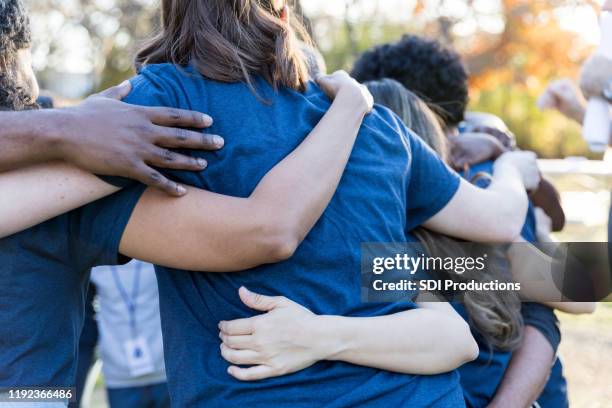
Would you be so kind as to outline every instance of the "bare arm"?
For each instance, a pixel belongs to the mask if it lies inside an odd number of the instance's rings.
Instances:
[[[336,189],[349,157],[364,115],[371,109],[370,95],[346,74],[325,80],[342,84],[330,109],[301,145],[279,163],[263,178],[249,198],[229,197],[194,189],[183,199],[173,200],[151,189],[145,192],[134,211],[122,238],[120,250],[125,255],[153,263],[181,269],[224,272],[247,269],[264,263],[277,262],[289,258],[325,210]]]
[[[488,408],[513,408],[530,407],[541,393],[547,382],[554,359],[554,353],[550,344],[539,330],[533,327],[526,325],[522,342],[519,348],[513,353],[512,358],[501,383]]]
[[[91,173],[132,178],[161,189],[172,195],[181,195],[186,192],[183,188],[165,178],[150,166],[189,170],[202,170],[207,164],[176,153],[170,152],[167,148],[185,148],[215,150],[222,146],[222,140],[199,132],[183,130],[177,127],[205,128],[211,125],[213,119],[200,113],[166,108],[152,108],[129,105],[118,101],[128,94],[131,88],[129,81],[109,89],[100,94],[93,95],[77,106],[69,108],[19,112],[0,112],[0,172],[55,160],[65,161]],[[78,190],[70,194],[79,195]]]
[[[223,357],[232,364],[227,372],[238,379],[249,381],[288,374],[305,368],[321,360],[340,361],[402,373],[426,375],[448,372],[477,357],[478,348],[466,322],[446,303],[420,303],[421,308],[385,316],[367,317],[318,316],[296,303],[284,297],[271,297],[255,294],[241,287],[239,294],[242,300],[250,308],[266,313],[250,318],[220,323],[221,351]],[[248,368],[241,368],[237,365],[252,365]]]
[[[534,301],[545,305],[551,308],[571,314],[592,314],[596,307],[596,302],[577,302],[569,301],[559,287],[559,282],[562,282],[564,277],[552,276],[565,269],[561,263],[567,261],[565,257],[557,253],[554,257],[542,251],[537,247],[519,238],[515,244],[510,246],[508,253],[511,268],[512,278],[521,284],[521,296],[528,301]],[[545,247],[543,247],[553,253],[552,246]],[[605,287],[605,283],[600,286]]]
[[[0,238],[10,235],[38,224],[66,212],[111,194],[119,189],[104,182],[94,175],[62,162],[55,162],[32,166],[6,173],[0,173]]]
[[[523,225],[527,210],[528,200],[525,188],[525,184],[522,180],[526,178],[521,172],[528,171],[537,173],[537,167],[534,156],[526,152],[508,152],[501,156],[495,163],[495,169],[491,185],[486,189],[482,189],[462,180],[457,192],[448,204],[439,212],[426,222],[424,226],[439,233],[476,242],[511,242],[519,235]]]

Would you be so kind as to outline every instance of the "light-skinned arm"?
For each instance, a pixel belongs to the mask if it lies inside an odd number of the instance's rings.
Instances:
[[[373,102],[370,93],[345,73],[341,72],[318,79],[319,83],[330,96],[335,97],[333,104],[318,124],[300,145],[267,174],[248,198],[230,197],[192,188],[184,199],[174,200],[152,189],[146,191],[136,207],[121,240],[120,252],[125,255],[153,263],[180,269],[224,272],[248,269],[261,264],[281,261],[291,257],[299,244],[318,220],[334,194],[351,152],[364,115],[371,110]]]
[[[511,360],[500,385],[493,399],[488,408],[529,408],[538,397],[546,385],[554,358],[554,351],[550,344],[539,330],[531,326],[525,326],[522,342],[518,349],[514,351]]]
[[[537,166],[535,154],[528,152],[513,151],[505,153],[495,162],[491,185],[486,189],[481,189],[462,179],[457,192],[444,208],[423,224],[426,228],[445,235],[477,242],[500,243],[511,242],[520,234],[528,208],[528,200],[526,189],[535,188],[539,182],[539,173]]]
[[[478,353],[478,347],[471,334],[468,324],[446,302],[420,303],[419,308],[386,316],[368,317],[349,317],[316,315],[302,306],[284,297],[271,297],[254,293],[240,287],[239,295],[243,303],[253,309],[264,313],[258,316],[219,323],[222,356],[229,362],[228,373],[239,380],[251,381],[288,374],[304,369],[321,360],[341,361],[395,372],[422,375],[431,375],[450,371],[475,358]]]

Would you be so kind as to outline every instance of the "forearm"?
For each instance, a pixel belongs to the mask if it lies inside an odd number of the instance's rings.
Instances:
[[[554,352],[550,344],[546,339],[537,329],[526,325],[522,342],[520,346],[514,353],[500,385],[489,408],[501,408],[506,407],[511,408],[529,407],[538,397],[542,391],[548,379],[554,357]]]
[[[48,110],[44,111],[10,112],[0,112],[0,119],[3,124],[0,128],[0,171],[5,171],[51,160],[58,159],[56,129],[59,125],[61,118],[57,110]]]
[[[478,350],[477,346],[471,335],[467,323],[453,311],[446,313],[434,308],[417,309],[386,316],[374,317],[354,317],[320,316],[311,337],[323,359],[348,362],[354,364],[402,373],[428,375],[450,371],[475,358]]]
[[[423,224],[427,228],[442,234],[475,242],[498,243],[506,243],[511,242],[520,234],[527,210],[527,195],[516,171],[510,170],[506,171],[500,171],[489,189],[482,189],[462,180],[457,192],[448,204],[437,214]]]
[[[0,173],[0,238],[4,237],[28,228],[76,208],[115,192],[116,188],[102,181],[95,176],[64,163],[56,162],[31,166],[9,172]]]
[[[287,227],[289,234],[288,238],[297,243],[301,242],[320,217],[335,192],[348,160],[366,110],[362,98],[356,98],[352,91],[346,93],[340,92],[326,114],[301,145],[270,171],[259,184],[249,199],[258,213],[268,215],[270,223],[279,223]]]
[[[497,214],[490,220],[492,224],[502,219],[509,228],[509,235],[516,237],[520,235],[528,209],[528,197],[519,172],[514,166],[506,165],[500,165],[495,167],[491,183],[487,190],[491,195],[490,202],[498,206]]]

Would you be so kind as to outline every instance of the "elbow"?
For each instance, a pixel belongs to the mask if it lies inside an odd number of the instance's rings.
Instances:
[[[297,249],[301,240],[299,238],[294,227],[290,224],[277,223],[273,226],[264,228],[264,231],[259,236],[266,255],[266,263],[275,263],[284,261],[289,259],[293,256]]]
[[[469,326],[467,322],[461,322],[462,327],[460,331],[461,345],[460,343],[458,359],[460,360],[458,366],[462,365],[475,360],[478,356],[479,352],[479,348],[477,343],[470,330]]]
[[[282,236],[277,240],[273,244],[270,249],[271,258],[273,263],[280,262],[290,259],[294,254],[297,249],[298,245],[298,239],[294,237],[290,236]]]

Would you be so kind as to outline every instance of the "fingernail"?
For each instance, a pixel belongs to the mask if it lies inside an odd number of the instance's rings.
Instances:
[[[177,193],[180,195],[185,195],[187,192],[186,188],[180,185],[178,185],[177,189]]]
[[[129,86],[130,83],[129,80],[125,80],[119,85],[122,87]]]
[[[203,169],[207,167],[207,161],[201,158],[198,158],[197,161],[198,165]]]
[[[213,118],[205,114],[202,114],[202,120],[204,125],[207,126],[211,126],[213,122]]]
[[[221,147],[224,145],[224,139],[221,137],[216,135],[213,137],[213,141],[216,146]]]

